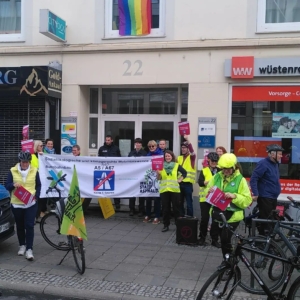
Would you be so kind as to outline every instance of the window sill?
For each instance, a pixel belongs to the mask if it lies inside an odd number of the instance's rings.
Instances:
[[[127,36],[111,37],[105,37],[101,39],[103,40],[111,40],[128,39],[143,39],[160,38],[166,38],[166,35],[160,35],[156,36]]]
[[[0,43],[24,43],[27,41],[23,40],[12,40],[14,41],[10,40],[1,40],[0,38]]]

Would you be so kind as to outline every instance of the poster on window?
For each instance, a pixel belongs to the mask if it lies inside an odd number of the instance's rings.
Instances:
[[[239,162],[257,162],[267,156],[266,147],[271,144],[277,144],[281,146],[282,142],[281,138],[261,137],[253,137],[237,136],[235,137],[234,138],[234,153],[237,157]]]
[[[272,120],[272,137],[289,138],[300,138],[300,113],[273,113]]]

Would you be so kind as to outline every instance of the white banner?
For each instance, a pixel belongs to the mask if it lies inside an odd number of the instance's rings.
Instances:
[[[39,156],[39,173],[42,185],[41,193],[41,197],[47,197],[46,192],[51,183],[66,174],[65,181],[60,182],[57,186],[61,192],[61,197],[67,197],[69,190],[72,177],[73,166],[75,165],[77,171],[81,197],[94,198],[101,198],[148,197],[158,197],[159,182],[156,178],[156,172],[152,170],[151,157],[110,157],[70,156],[44,154]],[[53,192],[48,195],[50,197],[58,197],[58,192]]]

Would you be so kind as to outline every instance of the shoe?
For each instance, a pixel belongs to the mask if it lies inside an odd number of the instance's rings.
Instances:
[[[151,223],[155,225],[160,224],[160,222],[158,218],[154,218],[153,222]]]
[[[19,248],[18,255],[20,256],[24,256],[26,250],[26,246],[25,245],[21,245]]]
[[[206,239],[203,237],[201,237],[198,243],[199,246],[204,246],[206,244],[205,241]]]
[[[163,232],[167,232],[169,230],[169,226],[164,226],[162,230],[160,231]]]
[[[143,221],[145,223],[147,223],[151,221],[151,219],[147,216],[146,216]]]
[[[129,216],[134,216],[134,210],[130,210]]]
[[[213,246],[217,248],[221,248],[221,247],[220,243],[216,240],[213,240],[211,244]]]
[[[34,257],[33,254],[32,249],[28,249],[26,252],[26,259],[30,261],[33,261]]]

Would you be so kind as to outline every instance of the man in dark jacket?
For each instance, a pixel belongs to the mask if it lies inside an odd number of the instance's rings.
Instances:
[[[114,145],[113,140],[111,135],[106,135],[104,145],[99,148],[98,152],[98,156],[103,157],[121,157],[121,155],[120,150],[118,146]],[[120,199],[118,198],[114,198],[115,208],[117,210],[121,209],[120,208]]]
[[[264,219],[268,219],[272,210],[275,210],[277,205],[277,199],[281,191],[279,167],[279,164],[281,160],[283,148],[275,143],[271,145],[267,146],[268,157],[259,161],[251,176],[250,180],[250,184],[253,196],[253,200],[257,201],[259,209],[259,218]],[[259,228],[259,234],[264,235],[266,230],[269,230],[269,227],[267,223],[262,223]]]
[[[147,156],[147,152],[143,149],[142,148],[142,139],[140,138],[136,138],[134,141],[134,145],[135,149],[131,151],[128,155],[128,157],[136,157]],[[129,207],[130,211],[129,216],[133,216],[135,212],[135,202],[136,198],[134,197],[133,197],[129,199]],[[139,200],[139,212],[138,216],[141,217],[143,216],[145,208],[144,203],[145,199],[140,197]]]

